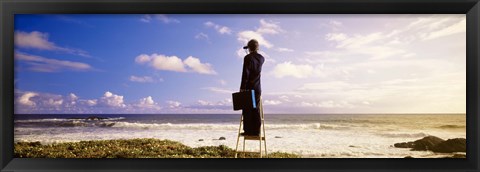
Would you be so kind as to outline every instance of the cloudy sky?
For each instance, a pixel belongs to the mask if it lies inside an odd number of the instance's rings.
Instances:
[[[261,54],[266,58],[262,74],[262,86],[265,113],[466,113],[466,19],[463,15],[146,15],[15,15],[15,113],[26,113],[240,113],[232,110],[231,93],[239,90],[243,58],[246,54],[241,48],[249,39],[256,38],[260,43]]]

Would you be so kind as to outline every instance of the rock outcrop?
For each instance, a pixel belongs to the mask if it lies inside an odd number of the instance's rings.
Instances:
[[[411,142],[394,143],[394,147],[399,148],[411,148],[412,151],[430,151],[442,153],[464,152],[466,152],[466,139],[462,138],[457,138],[445,140],[442,139],[434,136],[428,136],[421,139]]]

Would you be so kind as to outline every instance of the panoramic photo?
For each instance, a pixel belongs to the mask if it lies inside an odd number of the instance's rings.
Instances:
[[[466,15],[459,14],[203,14],[15,14],[14,19],[14,112],[14,158],[466,158]]]

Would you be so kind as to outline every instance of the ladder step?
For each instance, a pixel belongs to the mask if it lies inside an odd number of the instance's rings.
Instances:
[[[245,140],[260,140],[260,136],[241,136],[239,137],[244,137]],[[265,137],[261,137],[261,140],[265,140]]]

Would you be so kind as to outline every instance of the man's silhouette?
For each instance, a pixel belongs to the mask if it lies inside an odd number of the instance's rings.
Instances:
[[[264,62],[264,57],[257,52],[259,47],[258,40],[253,39],[248,42],[247,46],[250,53],[244,57],[242,76],[240,91],[254,90],[255,93],[256,105],[257,108],[253,109],[243,109],[242,111],[243,119],[244,131],[243,135],[260,135],[260,125],[261,125],[259,108],[261,92],[261,82],[260,84],[261,76],[262,66]]]

